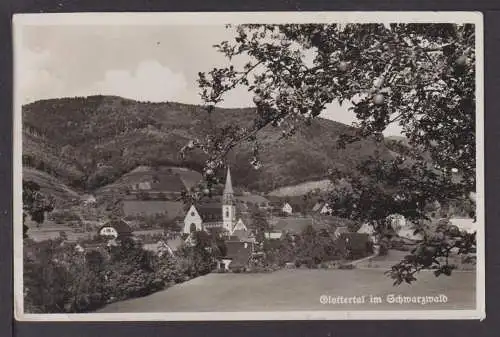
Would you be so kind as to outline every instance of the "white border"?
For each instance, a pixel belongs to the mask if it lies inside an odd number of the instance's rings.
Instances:
[[[477,241],[476,310],[429,310],[407,311],[398,310],[396,305],[393,310],[367,311],[299,311],[267,312],[228,312],[120,313],[54,314],[23,314],[23,265],[22,214],[22,148],[22,119],[21,94],[16,80],[20,71],[18,62],[14,62],[13,166],[13,192],[14,254],[14,313],[16,320],[25,321],[168,321],[265,320],[375,320],[388,319],[394,320],[407,319],[428,320],[451,319],[485,319],[485,253],[484,226],[485,222],[484,207],[484,61],[483,38],[483,17],[481,12],[252,12],[220,13],[96,13],[18,14],[13,16],[14,61],[20,57],[22,41],[22,26],[35,26],[56,25],[60,26],[79,25],[140,25],[144,26],[165,25],[212,25],[252,23],[328,23],[332,22],[345,23],[366,23],[383,22],[426,23],[439,22],[476,24],[476,128],[477,220],[478,224]]]

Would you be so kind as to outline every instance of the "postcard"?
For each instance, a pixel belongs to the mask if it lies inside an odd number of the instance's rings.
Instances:
[[[13,16],[14,46],[14,169],[15,315],[19,321],[146,321],[485,319],[483,93],[483,17],[478,12],[273,12],[207,13],[110,13],[20,14]]]

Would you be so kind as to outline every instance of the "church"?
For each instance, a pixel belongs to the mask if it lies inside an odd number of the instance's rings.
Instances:
[[[215,228],[219,228],[225,231],[230,236],[237,231],[247,231],[247,229],[241,218],[237,220],[236,209],[236,203],[233,190],[230,171],[228,167],[224,190],[222,197],[222,202],[216,202],[197,205],[191,205],[184,219],[184,223],[183,234],[189,234],[194,231],[209,230]]]

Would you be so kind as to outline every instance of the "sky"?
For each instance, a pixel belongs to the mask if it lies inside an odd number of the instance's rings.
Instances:
[[[233,38],[233,32],[222,25],[195,26],[163,25],[146,26],[126,25],[63,25],[26,25],[21,28],[20,52],[16,56],[16,62],[19,62],[18,87],[23,104],[43,99],[66,97],[98,95],[115,95],[138,100],[158,102],[167,101],[201,105],[197,83],[198,71],[207,71],[215,67],[228,65],[228,61],[214,49],[213,45]],[[333,102],[322,114],[322,117],[349,124],[355,121],[355,116],[346,105],[340,106]],[[222,107],[246,107],[253,106],[251,94],[244,88],[232,90],[225,98]],[[400,129],[396,126],[386,130],[385,135],[400,135]]]

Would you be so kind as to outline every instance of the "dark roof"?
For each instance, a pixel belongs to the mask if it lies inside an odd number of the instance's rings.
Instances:
[[[222,205],[219,203],[213,203],[211,204],[203,204],[196,206],[196,208],[203,222],[212,222],[221,221],[223,220],[222,215]]]
[[[132,229],[128,224],[128,223],[123,220],[119,219],[121,220],[112,220],[106,223],[99,228],[98,232],[100,232],[102,228],[107,227],[111,227],[113,228],[117,231],[119,236],[128,236],[132,234]]]
[[[249,242],[235,241],[226,241],[225,245],[227,249],[225,258],[230,258],[232,261],[230,266],[243,266],[247,264],[253,252],[253,244]]]
[[[230,239],[231,241],[234,237],[234,239],[242,241],[247,240],[249,240],[251,236],[251,234],[249,231],[241,230],[234,230]]]

